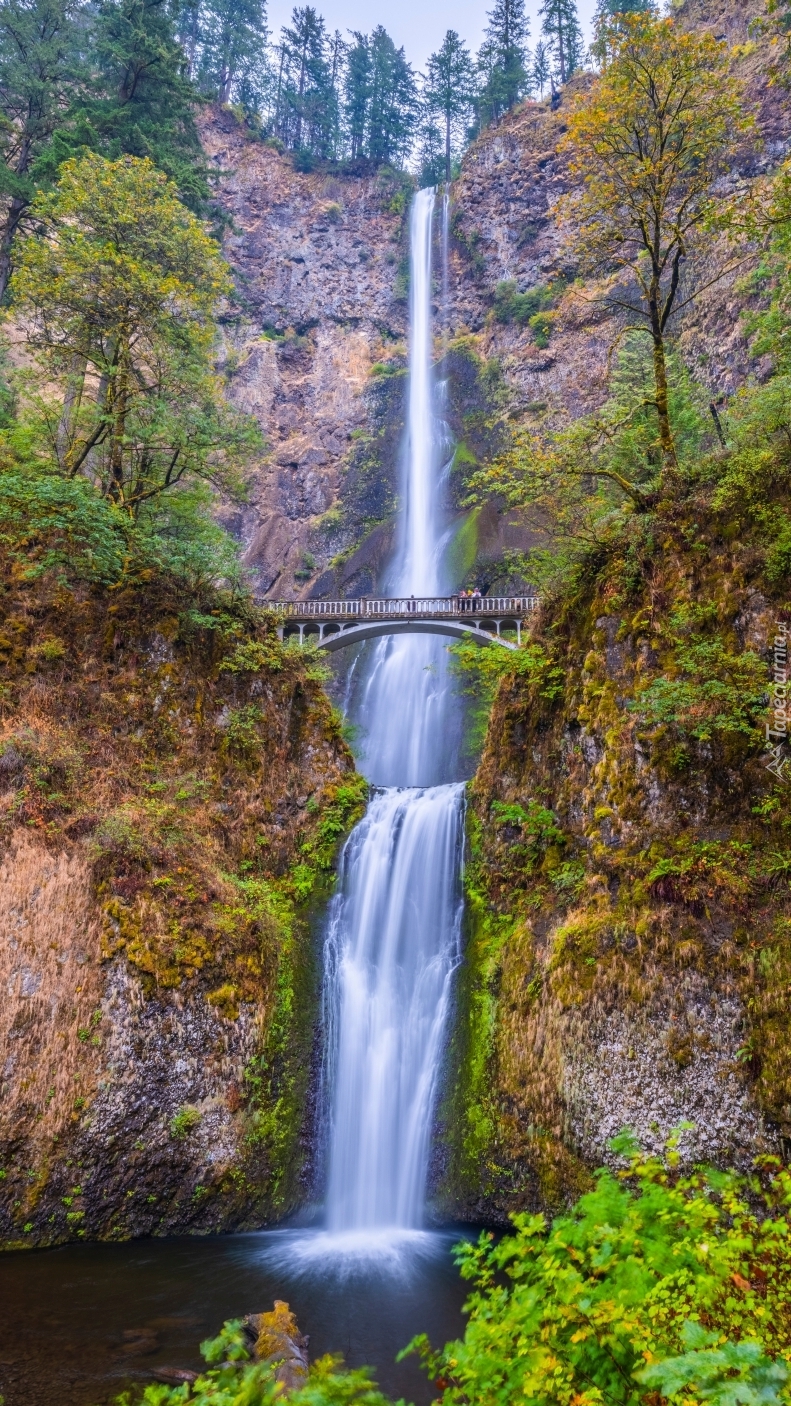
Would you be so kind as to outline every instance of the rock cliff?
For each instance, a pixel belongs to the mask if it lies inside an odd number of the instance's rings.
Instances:
[[[0,1128],[0,1237],[5,1245],[50,1244],[70,1237],[111,1238],[257,1225],[280,1215],[305,1193],[299,1182],[309,1156],[309,1078],[320,963],[309,916],[329,884],[337,839],[360,812],[365,793],[315,670],[281,647],[268,623],[222,597],[176,598],[169,582],[151,577],[115,592],[47,581],[20,583],[7,568],[2,593],[3,719],[0,728],[0,946],[2,1081]]]

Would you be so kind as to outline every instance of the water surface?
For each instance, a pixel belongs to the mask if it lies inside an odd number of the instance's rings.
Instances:
[[[328,1352],[341,1353],[349,1366],[372,1365],[383,1391],[423,1406],[437,1395],[413,1359],[397,1366],[393,1358],[415,1333],[425,1330],[436,1344],[458,1335],[463,1327],[461,1307],[467,1292],[449,1253],[459,1236],[457,1232],[425,1232],[350,1240],[315,1232],[275,1231],[244,1235],[65,1246],[54,1250],[9,1254],[0,1259],[0,1390],[7,1406],[108,1406],[126,1385],[151,1380],[154,1367],[165,1366],[200,1368],[199,1341],[216,1334],[225,1319],[270,1308],[275,1298],[288,1300],[304,1333],[309,1333],[311,1359]]]

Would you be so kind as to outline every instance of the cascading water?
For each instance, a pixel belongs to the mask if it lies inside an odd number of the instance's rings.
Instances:
[[[421,1226],[432,1123],[453,970],[458,959],[463,785],[447,783],[455,765],[446,715],[449,693],[445,646],[431,635],[406,636],[382,640],[374,654],[361,700],[369,741],[365,762],[369,777],[380,788],[344,849],[339,890],[331,909],[325,953],[326,1082],[331,1106],[326,1214],[329,1232],[350,1232]],[[439,493],[439,434],[435,418],[432,367],[432,225],[435,197],[432,189],[417,194],[411,214],[410,373],[402,524],[392,586],[399,595],[433,595],[447,588],[443,565],[444,530]]]
[[[443,786],[424,790],[387,789],[376,794],[365,817],[352,836],[343,856],[341,890],[332,913],[326,949],[330,1012],[337,1012],[332,1151],[326,1202],[329,1231],[418,1226],[421,1222],[431,1119],[450,991],[450,981],[458,950],[458,889],[461,786]]]

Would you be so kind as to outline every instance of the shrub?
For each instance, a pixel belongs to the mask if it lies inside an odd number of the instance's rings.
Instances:
[[[790,1232],[791,1178],[774,1159],[764,1159],[761,1176],[746,1178],[702,1168],[685,1178],[677,1175],[677,1138],[671,1142],[666,1164],[643,1156],[627,1133],[612,1144],[630,1163],[625,1172],[599,1171],[595,1188],[549,1226],[542,1215],[514,1215],[515,1233],[496,1243],[489,1232],[456,1250],[462,1273],[475,1286],[466,1307],[470,1317],[464,1338],[435,1353],[425,1337],[416,1338],[407,1350],[418,1352],[442,1393],[445,1406],[466,1406],[472,1402],[498,1406],[526,1400],[538,1406],[631,1406],[664,1398],[689,1406],[701,1402],[749,1406],[779,1402],[789,1375],[786,1363],[791,1353],[791,1255]]]

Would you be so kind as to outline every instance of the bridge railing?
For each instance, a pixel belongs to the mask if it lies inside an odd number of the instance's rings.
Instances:
[[[519,597],[481,597],[475,598],[451,596],[447,597],[411,597],[332,600],[284,601],[263,601],[264,608],[288,619],[300,619],[408,617],[412,615],[524,617],[539,606],[539,598],[535,596]]]

